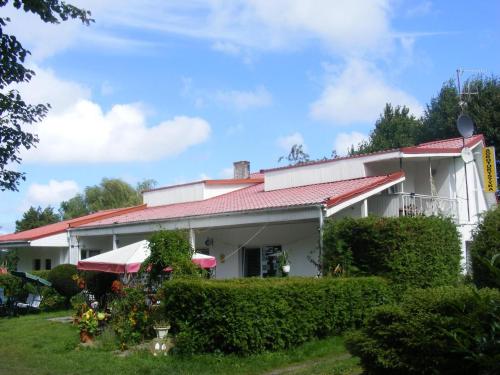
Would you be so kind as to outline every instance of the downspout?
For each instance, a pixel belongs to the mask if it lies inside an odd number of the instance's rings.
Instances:
[[[319,213],[319,244],[318,265],[318,276],[319,278],[322,274],[323,268],[323,238],[324,216],[324,205],[318,205]]]

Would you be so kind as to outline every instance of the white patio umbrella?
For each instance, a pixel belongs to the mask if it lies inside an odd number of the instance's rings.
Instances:
[[[78,262],[77,269],[91,271],[98,271],[122,274],[127,273],[134,273],[138,272],[143,262],[150,254],[149,241],[144,240],[135,243],[82,260]],[[212,268],[216,266],[216,261],[215,257],[199,253],[194,253],[192,259],[193,263],[197,264],[203,268]]]

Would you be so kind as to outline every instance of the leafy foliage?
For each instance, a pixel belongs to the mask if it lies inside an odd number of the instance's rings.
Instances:
[[[62,264],[55,267],[49,272],[48,279],[51,282],[54,289],[68,300],[80,291],[73,278],[73,277],[77,272],[76,266],[72,264]]]
[[[491,287],[500,288],[500,260],[498,254],[500,254],[500,208],[498,205],[495,209],[487,212],[473,233],[473,242],[471,247],[473,280],[476,286],[481,287]]]
[[[193,263],[191,259],[193,251],[188,239],[188,232],[181,230],[177,230],[167,231],[163,230],[154,233],[149,240],[149,246],[151,251],[150,255],[143,263],[142,270],[148,269],[149,280],[156,280],[164,271],[167,267],[171,267],[174,275],[200,275],[203,271]]]
[[[215,280],[209,281],[201,279],[176,279],[165,282],[162,288],[162,303],[166,320],[170,321],[173,332],[177,334],[176,350],[182,353],[213,352],[234,353],[246,355],[267,350],[278,350],[291,347],[315,338],[324,337],[358,326],[362,321],[369,308],[386,303],[390,300],[390,292],[386,281],[378,278],[321,278],[284,278],[274,279],[263,279]]]
[[[411,291],[399,306],[384,306],[375,308],[360,331],[350,335],[347,340],[347,345],[352,354],[360,357],[364,370],[368,374],[497,374],[500,370],[500,293],[496,290],[485,289],[477,291],[472,287],[444,287]]]
[[[7,169],[8,163],[21,163],[19,152],[21,148],[31,149],[38,141],[37,135],[25,130],[26,126],[34,124],[42,120],[46,115],[50,107],[49,103],[32,105],[25,102],[17,90],[8,88],[10,84],[29,82],[35,74],[33,70],[29,69],[24,66],[26,58],[30,53],[15,36],[5,33],[4,29],[11,20],[6,17],[0,17],[0,150],[0,190],[16,190],[20,181],[25,179],[24,174],[13,169]],[[57,23],[70,19],[78,19],[88,25],[92,20],[89,12],[58,0],[13,0],[12,4],[15,8],[38,15],[43,22],[50,23]],[[6,6],[10,0],[0,0],[0,7]]]
[[[5,295],[10,296],[19,296],[22,292],[22,284],[21,279],[17,277],[10,274],[0,274],[0,288],[3,288],[4,290]]]
[[[349,218],[328,221],[324,228],[324,268],[327,274],[333,272],[339,265],[346,275],[372,275],[385,276],[393,282],[397,290],[402,291],[410,287],[430,287],[453,284],[459,280],[461,247],[456,227],[449,219],[434,217],[411,217],[389,218],[368,217],[359,219]]]
[[[132,187],[131,185],[120,179],[113,179],[103,178],[100,184],[86,187],[84,194],[78,194],[67,201],[62,202],[59,211],[64,220],[83,216],[101,210],[126,207],[142,204],[142,199],[141,195],[142,191],[150,189],[154,187],[157,182],[151,179],[147,179],[137,184],[136,188]]]
[[[303,149],[303,145],[299,144],[294,144],[291,148],[290,153],[286,156],[282,156],[278,159],[278,163],[287,160],[289,165],[296,165],[306,163],[310,161],[309,153],[308,155]]]
[[[140,342],[146,337],[150,336],[152,332],[153,322],[149,309],[146,303],[145,296],[141,287],[135,288],[126,288],[122,297],[115,299],[112,303],[111,308],[112,314],[111,319],[111,323],[114,330],[121,343],[121,348],[125,349],[127,345]]]
[[[382,114],[375,124],[375,128],[371,133],[368,141],[358,145],[357,150],[353,147],[350,151],[350,154],[369,153],[377,151],[390,149],[410,146],[417,143],[417,139],[421,130],[421,121],[414,116],[410,114],[408,106],[400,106],[392,107],[392,104],[387,103]]]
[[[53,208],[49,206],[43,210],[40,206],[36,208],[32,206],[23,215],[21,220],[16,221],[16,232],[23,231],[55,223],[60,221],[59,216],[55,213]]]

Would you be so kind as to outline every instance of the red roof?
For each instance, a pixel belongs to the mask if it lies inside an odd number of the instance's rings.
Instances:
[[[475,135],[465,139],[461,137],[424,143],[415,146],[400,148],[403,153],[413,154],[424,153],[459,153],[464,146],[471,148],[482,142],[484,143],[484,136],[480,134],[481,135]]]
[[[165,220],[186,217],[231,213],[256,210],[308,206],[319,204],[325,204],[330,207],[385,184],[396,181],[405,175],[402,171],[385,176],[378,176],[288,188],[271,191],[264,191],[264,184],[262,183],[212,198],[199,201],[180,203],[154,207],[147,207],[143,209],[96,221],[82,226],[102,226],[116,224],[134,223],[158,220]]]
[[[394,152],[401,152],[405,154],[444,153],[442,154],[451,153],[460,153],[463,147],[463,137],[449,139],[432,141],[413,146],[378,151],[371,153],[358,154],[350,156],[340,157],[332,159],[327,159],[319,160],[292,165],[261,170],[261,173],[273,171],[282,170],[326,163],[329,163],[349,159],[366,157]],[[480,142],[484,142],[484,136],[480,134],[465,139],[465,146],[471,148]]]
[[[0,242],[6,242],[29,241],[65,232],[69,227],[75,227],[122,214],[127,212],[131,212],[144,209],[145,205],[138,206],[105,210],[101,211],[81,217],[67,220],[20,232],[0,236]]]

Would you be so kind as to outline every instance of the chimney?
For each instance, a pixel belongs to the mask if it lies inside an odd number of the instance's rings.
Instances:
[[[239,161],[233,163],[234,167],[234,179],[246,179],[250,177],[250,162],[248,161]]]

